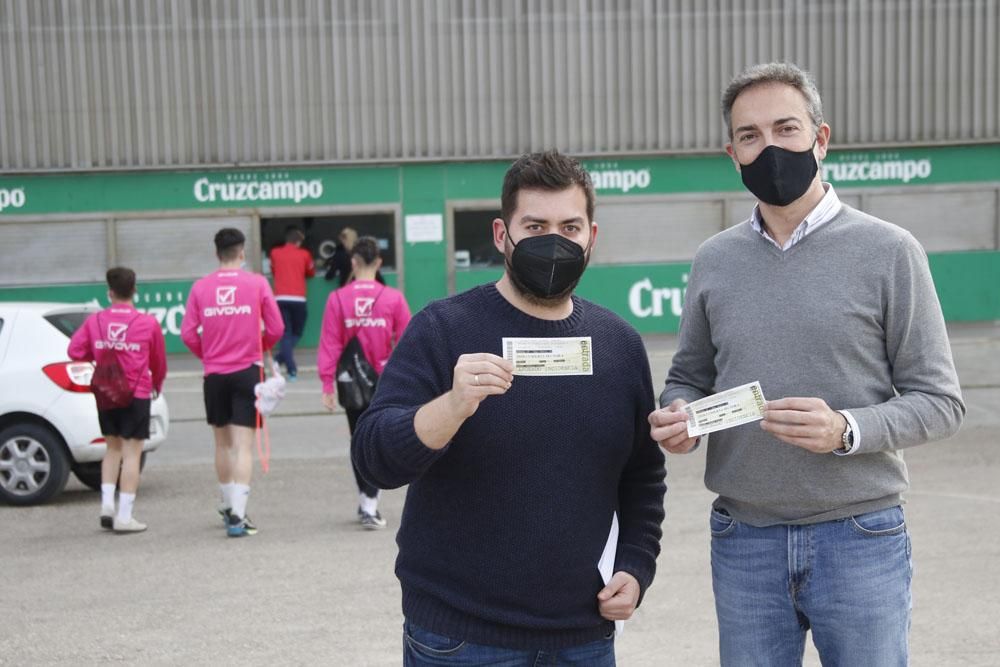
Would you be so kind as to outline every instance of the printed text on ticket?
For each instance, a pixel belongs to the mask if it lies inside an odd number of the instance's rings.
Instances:
[[[514,364],[514,375],[554,376],[567,375],[593,375],[593,361],[590,337],[540,338],[524,338],[502,337],[503,357]]]

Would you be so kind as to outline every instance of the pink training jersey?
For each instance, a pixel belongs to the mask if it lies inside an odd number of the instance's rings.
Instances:
[[[333,393],[336,367],[342,351],[352,336],[357,335],[368,360],[379,374],[383,371],[393,348],[400,338],[410,319],[410,310],[402,293],[396,289],[382,285],[376,281],[356,280],[330,294],[325,308],[318,351],[318,371],[324,393]]]
[[[192,286],[181,327],[181,337],[186,346],[203,362],[205,374],[229,374],[262,362],[261,348],[270,349],[283,335],[284,325],[270,286],[263,276],[239,269],[220,269],[200,279]],[[263,342],[261,335],[261,320],[264,324]]]
[[[68,349],[70,359],[82,361],[100,361],[108,351],[114,351],[120,364],[128,379],[130,386],[134,387],[133,397],[143,399],[150,398],[152,389],[161,392],[167,369],[164,340],[160,325],[154,317],[140,313],[130,304],[115,304],[97,313],[90,315],[71,338]]]

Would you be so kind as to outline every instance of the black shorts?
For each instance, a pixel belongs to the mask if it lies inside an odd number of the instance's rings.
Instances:
[[[253,365],[247,369],[227,374],[210,374],[205,376],[203,386],[207,422],[213,426],[220,427],[231,424],[253,428],[256,426],[256,413],[254,387],[260,380],[260,366]]]
[[[105,436],[115,436],[125,439],[147,440],[150,435],[150,418],[151,398],[134,398],[129,406],[103,411],[99,410],[98,415],[101,433]]]

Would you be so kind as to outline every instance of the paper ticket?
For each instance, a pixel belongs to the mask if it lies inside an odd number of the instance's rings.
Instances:
[[[724,391],[693,402],[683,408],[688,413],[687,431],[689,437],[695,437],[762,419],[765,405],[765,401],[759,382],[753,382]]]
[[[593,375],[593,365],[591,337],[539,338],[513,338],[503,337],[502,341],[503,357],[514,364],[514,375],[537,376]]]

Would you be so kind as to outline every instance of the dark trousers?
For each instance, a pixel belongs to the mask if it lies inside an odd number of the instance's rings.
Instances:
[[[277,303],[283,319],[285,329],[284,334],[279,344],[279,352],[275,357],[275,361],[286,366],[287,372],[291,375],[297,375],[297,366],[293,356],[293,351],[303,333],[307,315],[307,308],[305,302],[278,300]]]
[[[375,486],[367,482],[360,474],[352,458],[352,466],[359,491],[366,496],[370,498],[377,497],[379,489]],[[353,435],[358,418],[363,414],[364,410],[354,411],[356,410],[345,410],[347,416],[350,434]]]

